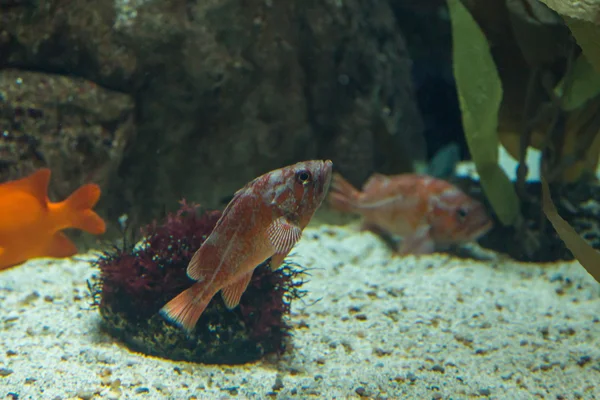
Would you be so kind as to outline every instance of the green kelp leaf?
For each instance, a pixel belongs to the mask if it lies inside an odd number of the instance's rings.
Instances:
[[[564,19],[576,40],[577,44],[581,47],[583,53],[598,73],[600,70],[600,25],[589,22],[566,17]]]
[[[460,0],[448,0],[453,39],[453,66],[466,140],[478,172],[483,189],[500,221],[505,225],[513,225],[519,214],[519,201],[512,183],[498,164],[499,137],[497,133],[498,113],[503,94],[501,82],[485,36],[476,22]]]
[[[596,281],[600,283],[600,253],[589,244],[559,215],[551,198],[549,187],[545,179],[542,176],[542,205],[544,213],[553,226],[559,236],[573,255],[579,262]]]
[[[541,0],[541,2],[546,4],[547,6],[563,16],[567,16],[581,20],[590,22],[600,24],[600,13],[597,11],[600,10],[600,0],[587,0],[583,1],[579,0]]]
[[[560,15],[538,0],[505,0],[511,29],[514,34],[516,44],[520,48],[522,56],[532,68],[539,68],[553,62],[564,53],[564,49],[571,44],[572,36]]]
[[[565,111],[571,111],[579,108],[592,98],[596,97],[600,92],[600,72],[596,71],[586,58],[584,54],[580,54],[574,64],[570,81],[570,85],[567,91],[564,91],[566,77],[561,80],[555,89],[555,93],[560,97],[561,95],[563,101],[562,106]]]
[[[565,22],[588,60],[597,71],[600,72],[600,0],[588,0],[584,1],[578,0],[541,0],[542,2],[562,16]]]

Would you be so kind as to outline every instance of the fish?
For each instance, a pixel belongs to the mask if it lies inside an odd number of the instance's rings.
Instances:
[[[186,269],[187,276],[197,282],[164,305],[159,312],[166,320],[190,333],[212,299],[219,291],[226,307],[233,310],[238,304],[250,281],[255,268],[271,257],[270,268],[275,271],[301,237],[302,233],[325,198],[331,183],[333,163],[329,160],[310,160],[274,170],[256,178],[237,191],[222,213],[213,230],[193,256]]]
[[[61,231],[67,228],[76,228],[96,235],[105,233],[106,228],[104,220],[92,210],[99,199],[101,191],[98,185],[90,183],[82,186],[72,193],[66,200],[59,202],[50,202],[47,193],[51,172],[49,168],[42,168],[23,178],[0,184],[0,270],[20,264],[30,259],[44,257],[60,258],[69,257],[77,253],[77,247]]]
[[[435,153],[429,162],[426,171],[427,175],[440,179],[444,179],[453,175],[457,164],[461,161],[460,146],[455,142],[451,142],[443,147]]]
[[[366,181],[361,192],[338,173],[334,173],[328,202],[332,208],[341,212],[358,214],[362,216],[362,229],[371,231],[387,239],[395,235],[403,237],[400,248],[393,248],[399,254],[425,254],[460,243],[474,241],[481,237],[492,228],[493,222],[482,203],[472,198],[449,182],[426,175],[413,174],[387,175],[375,173]]]

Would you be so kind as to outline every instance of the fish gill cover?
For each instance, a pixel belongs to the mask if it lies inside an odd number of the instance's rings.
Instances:
[[[103,320],[103,328],[126,343],[131,349],[151,355],[172,359],[209,363],[237,364],[255,360],[269,353],[280,353],[285,348],[284,338],[289,335],[289,326],[286,321],[292,299],[301,297],[305,291],[299,290],[303,282],[299,277],[302,270],[298,265],[287,262],[276,271],[270,271],[268,260],[257,268],[239,306],[232,310],[226,308],[220,296],[215,296],[200,319],[194,330],[189,336],[179,328],[168,323],[158,313],[159,309],[173,297],[194,283],[186,274],[187,265],[195,252],[209,235],[221,215],[220,211],[197,211],[197,206],[182,201],[180,209],[175,213],[170,213],[162,224],[155,222],[142,229],[143,241],[136,246],[124,240],[123,246],[106,251],[95,261],[95,266],[101,271],[89,283],[94,305],[98,307]]]

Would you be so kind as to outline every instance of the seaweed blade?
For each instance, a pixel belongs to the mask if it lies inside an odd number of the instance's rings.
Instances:
[[[542,176],[542,205],[544,213],[553,226],[557,233],[574,256],[579,262],[596,281],[600,283],[600,253],[589,244],[559,215],[555,206],[551,198],[549,187],[547,182]]]
[[[476,22],[460,0],[448,0],[453,40],[453,67],[466,141],[480,177],[483,189],[500,221],[505,225],[514,225],[520,213],[520,203],[512,183],[498,164],[499,139],[497,134],[498,114],[503,95],[502,86],[486,37]]]

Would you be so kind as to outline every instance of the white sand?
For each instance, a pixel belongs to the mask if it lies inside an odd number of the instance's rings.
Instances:
[[[103,398],[157,398],[161,399],[248,398],[315,398],[415,398],[419,399],[488,397],[500,399],[565,398],[600,399],[600,286],[575,262],[543,268],[509,261],[481,263],[440,256],[392,258],[381,242],[369,233],[357,233],[348,228],[322,226],[307,229],[293,259],[312,269],[312,276],[304,288],[311,292],[304,300],[293,304],[294,337],[286,355],[243,366],[209,366],[164,360],[133,353],[106,335],[98,332],[99,313],[88,305],[86,281],[94,272],[87,262],[38,260],[0,273],[0,399],[12,392],[23,399]]]

